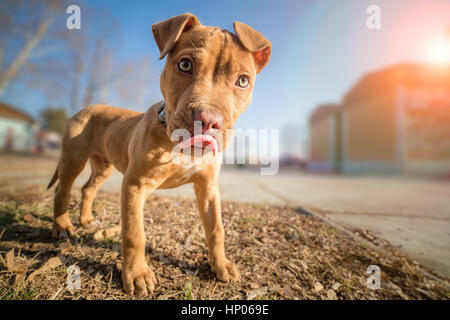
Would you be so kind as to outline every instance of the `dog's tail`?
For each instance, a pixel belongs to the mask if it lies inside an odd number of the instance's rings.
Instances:
[[[47,187],[47,190],[51,188],[58,179],[59,177],[59,164],[58,164],[54,173]]]

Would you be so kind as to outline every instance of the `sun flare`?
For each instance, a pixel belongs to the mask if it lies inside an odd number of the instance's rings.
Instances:
[[[446,64],[450,64],[450,37],[442,37],[434,39],[429,48],[429,61],[434,64],[440,64],[438,65]]]

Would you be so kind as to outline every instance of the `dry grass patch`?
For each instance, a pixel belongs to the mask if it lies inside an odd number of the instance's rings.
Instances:
[[[203,230],[194,200],[151,196],[147,203],[144,217],[147,236],[147,258],[158,280],[157,287],[149,299],[449,299],[448,280],[440,278],[416,262],[409,259],[383,241],[379,241],[381,250],[376,250],[358,243],[346,234],[292,207],[280,207],[223,202],[223,216],[226,235],[226,253],[240,268],[242,278],[240,283],[225,284],[217,281],[209,268]],[[5,187],[0,188],[0,299],[135,299],[122,291],[120,273],[121,268],[120,235],[93,237],[99,231],[78,227],[79,193],[75,192],[70,205],[70,214],[78,230],[75,239],[55,242],[51,237],[52,211],[52,193],[41,187]],[[102,223],[102,228],[107,229],[116,226],[120,219],[118,194],[101,192],[95,203],[95,215]],[[368,276],[365,272],[369,265],[378,265],[381,269],[382,290],[369,290],[365,284]],[[81,269],[81,290],[69,291],[66,285],[67,268],[75,264]]]

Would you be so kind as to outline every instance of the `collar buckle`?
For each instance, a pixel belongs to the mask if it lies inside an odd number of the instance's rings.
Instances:
[[[166,117],[165,108],[165,104],[164,99],[162,102],[161,100],[160,106],[158,112],[158,117],[162,124],[165,125],[166,123]]]

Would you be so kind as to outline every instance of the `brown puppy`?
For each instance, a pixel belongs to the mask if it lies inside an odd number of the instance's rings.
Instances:
[[[184,14],[153,25],[153,34],[161,54],[160,59],[168,56],[161,78],[160,86],[165,102],[165,120],[160,113],[160,102],[154,105],[144,114],[103,105],[87,106],[69,120],[64,134],[62,152],[58,166],[48,188],[60,179],[55,192],[53,235],[57,237],[74,234],[74,229],[68,214],[68,204],[72,184],[89,159],[92,171],[90,179],[83,187],[80,221],[83,226],[96,222],[91,212],[93,199],[97,191],[110,174],[114,167],[124,175],[121,194],[122,253],[124,261],[122,276],[125,292],[145,295],[153,290],[156,278],[145,260],[145,238],[143,220],[143,208],[146,197],[153,191],[160,188],[173,188],[186,183],[193,183],[202,221],[205,229],[209,263],[217,278],[223,281],[236,280],[240,277],[236,266],[225,257],[224,246],[224,231],[221,220],[220,197],[218,187],[221,153],[215,156],[216,160],[193,165],[181,164],[173,160],[172,151],[177,142],[170,139],[174,129],[185,129],[192,133],[194,119],[203,123],[202,132],[212,132],[215,137],[221,137],[220,152],[226,147],[226,129],[232,129],[238,117],[250,103],[256,74],[260,72],[269,60],[272,44],[255,30],[239,22],[234,23],[236,35],[222,29],[204,26],[191,14]],[[210,152],[202,157],[214,157]]]

